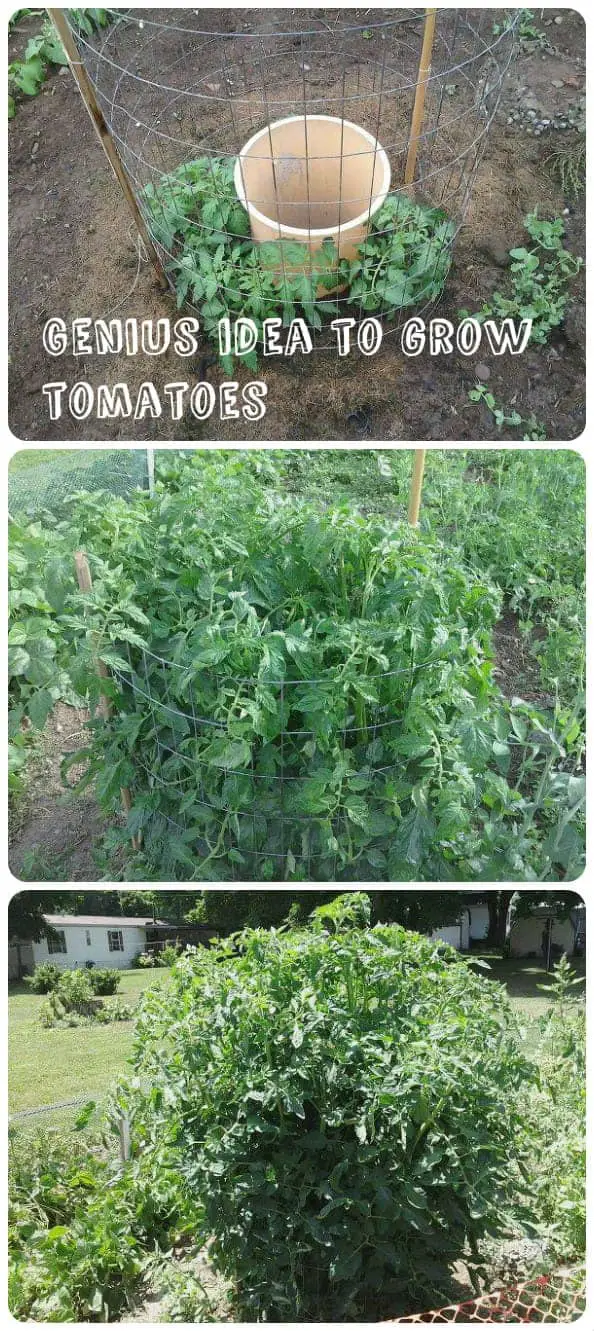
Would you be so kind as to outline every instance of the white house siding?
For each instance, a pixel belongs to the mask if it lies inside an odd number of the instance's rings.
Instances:
[[[510,955],[520,957],[534,954],[542,958],[542,937],[546,924],[546,918],[532,916],[525,919],[521,918],[516,920],[512,927],[510,935]],[[570,920],[553,920],[552,933],[552,942],[561,947],[569,956],[573,954],[575,939],[574,928]]]
[[[49,953],[47,938],[33,944],[33,949],[35,965],[49,961],[65,969],[84,967],[87,961],[92,961],[95,966],[113,968],[129,968],[137,954],[145,949],[146,937],[146,930],[140,926],[124,925],[121,929],[124,951],[110,951],[108,944],[108,927],[104,925],[93,925],[87,928],[90,935],[90,944],[86,944],[87,927],[76,924],[62,925],[66,943],[67,952]],[[121,926],[112,925],[110,929]]]
[[[489,917],[488,906],[485,904],[477,904],[469,907],[470,917],[470,939],[473,941],[479,941],[483,940],[487,937],[489,925]]]
[[[462,927],[459,922],[457,925],[445,926],[433,930],[431,937],[431,941],[440,941],[448,944],[461,951],[463,941],[462,934]]]

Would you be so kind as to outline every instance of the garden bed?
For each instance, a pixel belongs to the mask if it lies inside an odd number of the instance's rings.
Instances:
[[[68,415],[50,424],[41,385],[56,378],[56,362],[42,351],[41,330],[47,317],[104,317],[110,312],[142,319],[173,315],[173,300],[158,291],[149,267],[139,262],[127,212],[68,71],[53,73],[39,96],[21,102],[10,130],[11,198],[11,338],[14,349],[10,377],[10,419],[13,432],[21,439],[208,439],[231,440],[245,437],[246,421],[146,420],[141,422],[75,421]],[[476,357],[404,358],[394,337],[387,336],[379,355],[370,361],[356,352],[343,360],[326,351],[308,357],[274,358],[266,364],[267,411],[262,421],[248,425],[251,439],[309,439],[464,440],[500,437],[487,406],[469,400],[468,393],[481,375],[506,415],[535,416],[547,438],[570,440],[581,434],[585,416],[584,354],[585,302],[583,277],[572,285],[565,322],[544,346],[531,346],[522,357],[493,357],[483,349]],[[477,309],[508,281],[509,250],[524,244],[523,218],[537,206],[543,217],[564,216],[567,249],[584,255],[585,224],[584,195],[566,198],[547,161],[557,149],[574,146],[578,131],[551,127],[579,105],[585,87],[583,19],[571,10],[548,11],[542,30],[549,45],[525,46],[510,73],[477,177],[439,313],[455,319],[460,308]],[[138,358],[130,375],[131,388],[149,378],[158,389],[179,376],[174,357]],[[212,359],[207,343],[188,368],[192,376],[220,383],[225,373]],[[105,381],[105,358],[90,355],[85,358],[85,378],[93,387]],[[271,32],[282,11],[252,11],[249,22]],[[81,364],[69,354],[60,360],[60,377],[75,383]],[[238,19],[223,10],[216,17],[222,31],[233,31]],[[521,429],[503,425],[500,438],[521,439]],[[538,136],[527,132],[536,118],[551,122]],[[216,41],[208,49],[208,62],[217,67]],[[444,11],[439,23],[454,24],[454,11]],[[237,378],[244,384],[253,373],[241,368]],[[134,34],[129,28],[130,58],[135,59]],[[361,35],[361,55],[368,55],[369,42]]]
[[[99,801],[106,831],[102,872],[145,877],[392,880],[474,877],[574,877],[582,862],[583,752],[583,595],[579,549],[583,542],[583,464],[570,454],[431,454],[425,487],[424,532],[414,532],[399,519],[408,484],[406,455],[343,454],[211,455],[158,459],[156,500],[82,496],[55,533],[12,528],[14,618],[10,635],[13,826],[12,866],[26,878],[75,878],[73,834],[59,835],[81,809],[75,785]],[[54,721],[38,736],[63,689],[97,701],[99,683],[87,642],[94,624],[110,683],[111,715],[80,726],[80,742],[55,743]],[[74,597],[73,550],[85,547],[98,582],[90,598]],[[53,770],[71,786],[63,795],[39,787],[48,735],[54,739]],[[28,738],[36,736],[36,758],[28,764]]]

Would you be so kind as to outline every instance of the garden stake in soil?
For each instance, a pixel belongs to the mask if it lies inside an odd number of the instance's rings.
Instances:
[[[427,9],[425,20],[423,40],[416,91],[411,122],[410,138],[404,177],[405,186],[411,184],[414,180],[417,158],[418,146],[421,136],[426,90],[431,71],[432,54],[435,35],[436,9]]]
[[[257,346],[240,354],[247,368],[256,370],[264,320],[282,316],[286,327],[302,316],[317,333],[315,350],[336,349],[329,322],[339,316],[361,322],[366,315],[387,316],[394,335],[405,324],[409,309],[428,310],[440,297],[449,272],[454,241],[465,214],[472,187],[514,49],[515,18],[496,33],[488,14],[478,20],[457,9],[452,31],[431,10],[389,12],[389,21],[356,23],[347,15],[331,27],[311,12],[283,11],[280,31],[261,33],[255,18],[246,30],[225,32],[216,11],[191,11],[162,23],[121,11],[100,37],[71,29],[68,51],[102,119],[104,143],[116,144],[120,167],[179,306],[197,311],[205,336],[217,346],[221,319],[249,318],[256,326]],[[232,353],[220,355],[226,372],[235,373]]]
[[[76,551],[74,556],[75,568],[80,591],[84,594],[89,594],[92,590],[92,577],[86,555],[81,551]],[[132,799],[130,789],[122,786],[120,794],[123,811],[127,819],[132,806]],[[106,721],[110,718],[113,710],[111,700],[103,692],[98,710]],[[96,672],[100,680],[106,680],[111,678],[108,668],[100,658],[96,655]],[[140,837],[132,836],[132,846],[135,851],[140,848]],[[96,647],[97,645],[97,635],[93,635]]]
[[[65,16],[66,11],[50,7],[47,12],[57,31],[67,56],[69,65],[103,148],[133,216],[135,224],[154,268],[161,288],[167,290],[168,283],[161,261],[149,234],[132,189],[125,169],[103,114],[98,104],[93,87],[82,62],[70,27]]]
[[[426,449],[415,449],[408,513],[408,521],[411,526],[417,526],[419,518]]]

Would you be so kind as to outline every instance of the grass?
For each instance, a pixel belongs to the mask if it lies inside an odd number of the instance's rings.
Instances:
[[[483,972],[487,977],[498,981],[506,986],[512,1005],[518,1013],[534,1020],[545,1014],[550,1005],[547,996],[538,986],[549,983],[552,977],[541,962],[535,959],[501,958],[485,955],[491,970]],[[585,975],[585,960],[581,958],[570,959],[572,968],[579,976]]]
[[[132,1048],[134,1022],[130,1021],[101,1026],[45,1029],[38,1018],[43,996],[34,994],[23,984],[9,985],[9,1114],[86,1096],[91,1100],[102,1101],[118,1076],[123,1073]],[[150,970],[123,971],[118,996],[126,1003],[134,1005],[148,985],[168,983],[168,971]],[[71,1122],[76,1111],[71,1108],[17,1121],[19,1127],[62,1126]]]

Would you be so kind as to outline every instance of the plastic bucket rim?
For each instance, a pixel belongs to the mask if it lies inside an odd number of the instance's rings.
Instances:
[[[244,144],[237,157],[234,172],[234,184],[238,199],[249,215],[264,225],[279,232],[279,238],[293,236],[307,241],[312,238],[340,238],[349,231],[368,224],[387,198],[391,183],[391,167],[386,153],[375,137],[362,127],[344,118],[317,113],[310,115],[295,115],[270,123],[259,130]],[[354,130],[370,143],[383,168],[383,183],[370,208],[351,221],[330,227],[309,229],[278,222],[262,213],[246,196],[241,165],[243,159],[257,140],[270,131],[291,123],[308,120],[323,121],[347,126]]]

